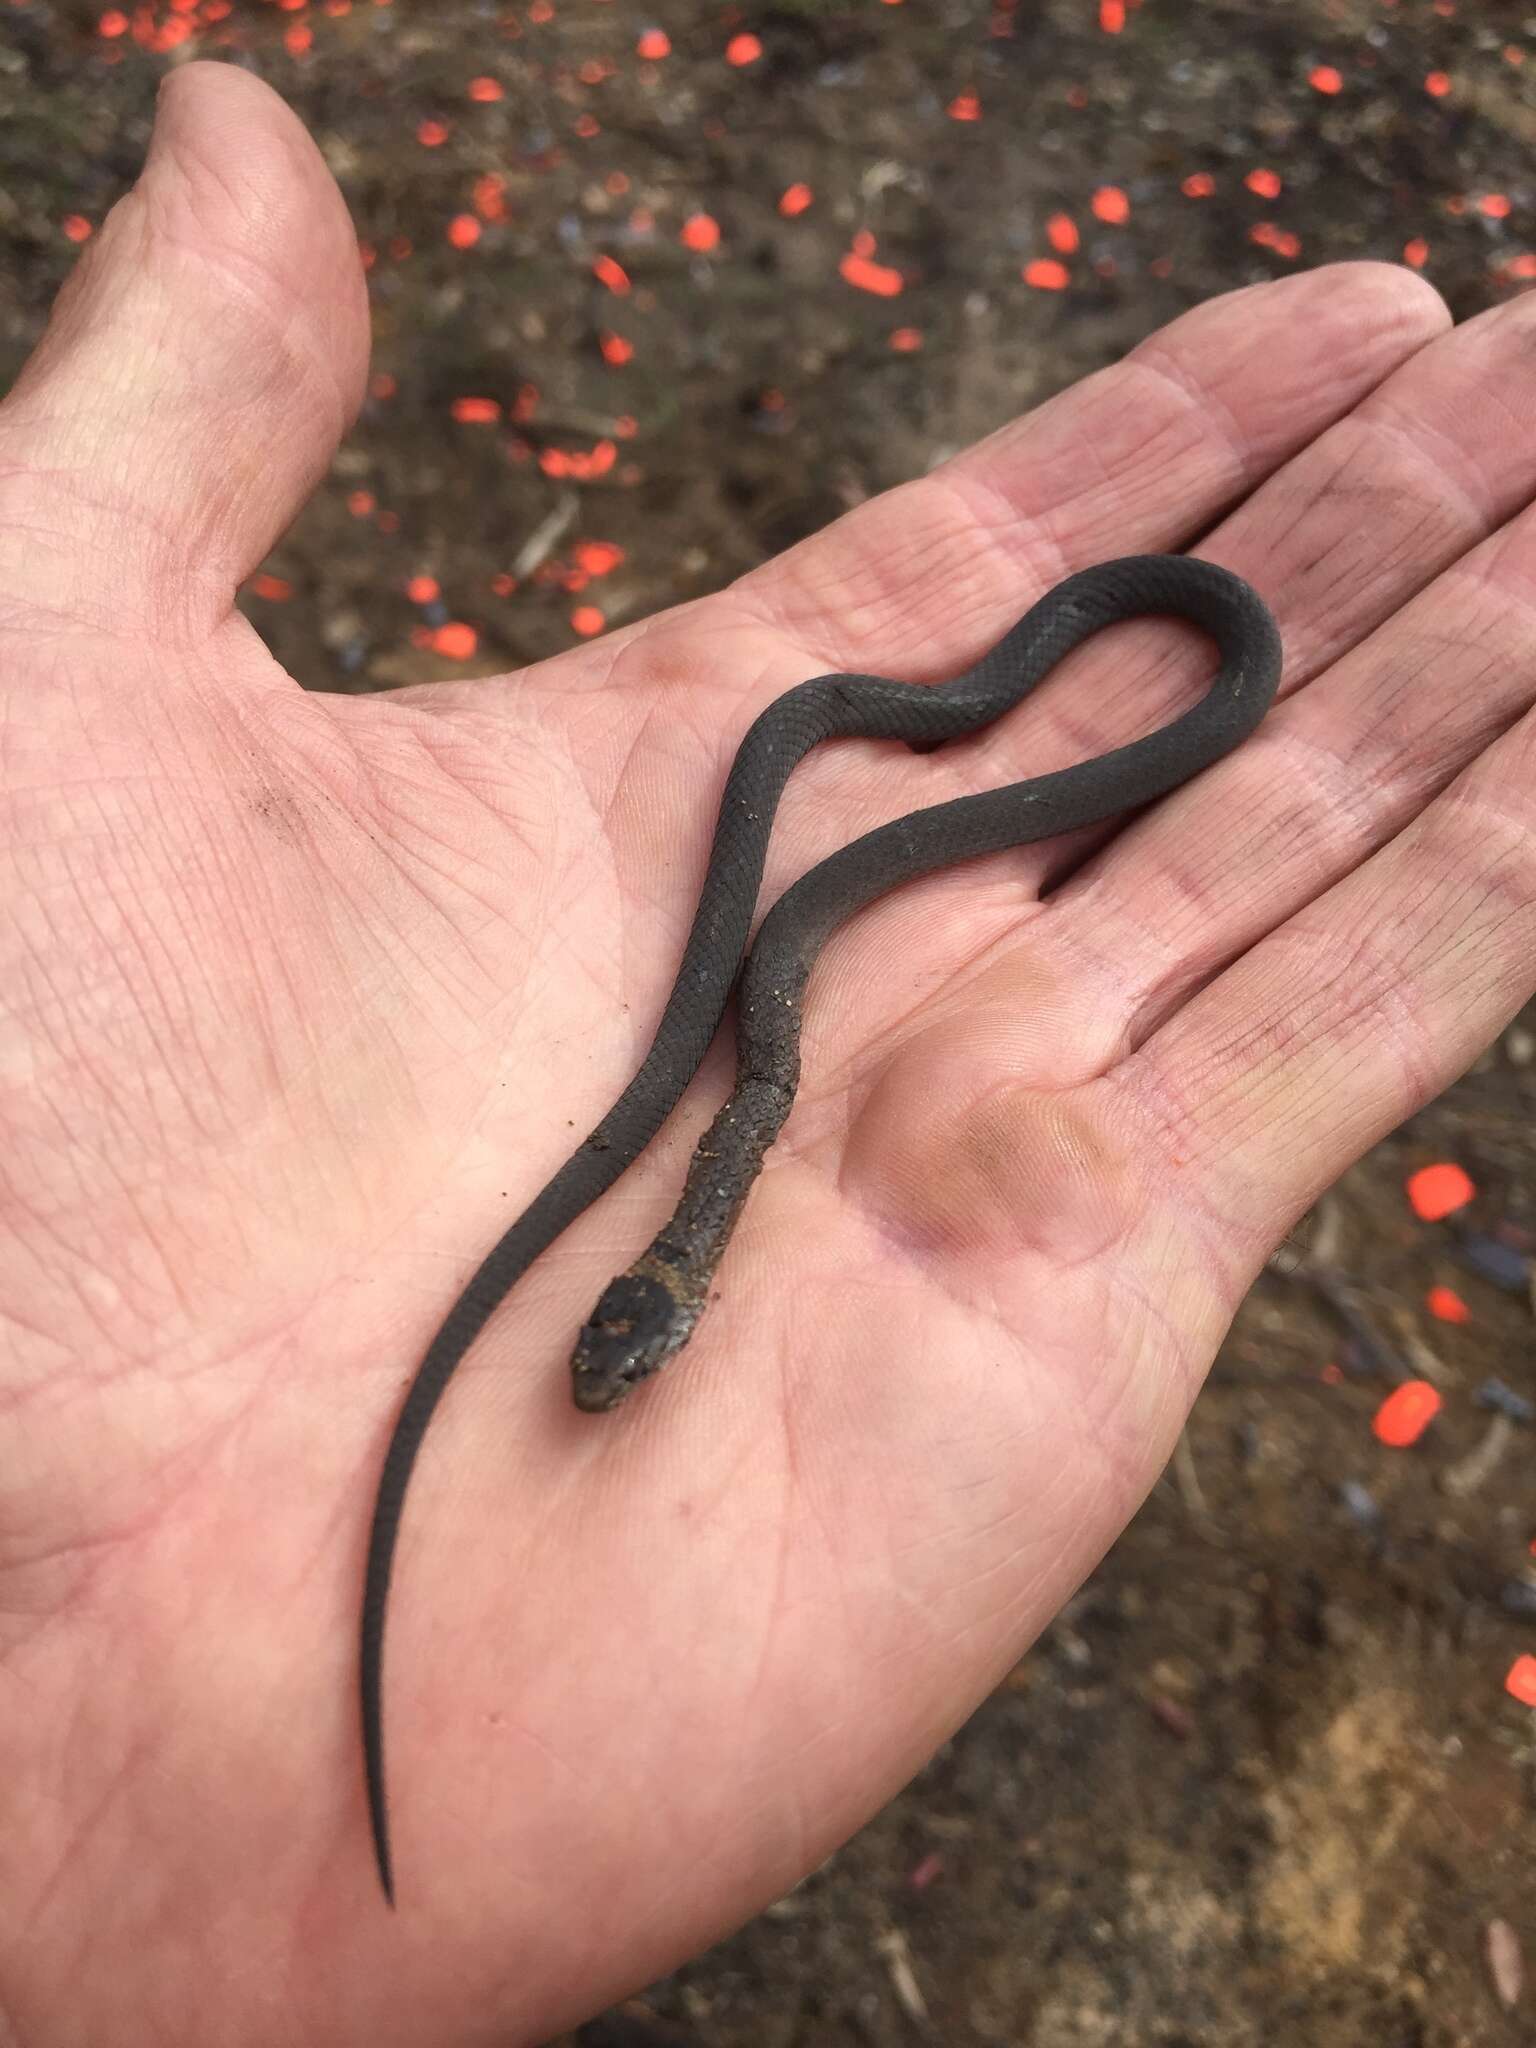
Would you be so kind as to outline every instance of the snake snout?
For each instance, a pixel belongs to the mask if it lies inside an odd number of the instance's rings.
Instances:
[[[638,1382],[658,1370],[687,1334],[677,1330],[677,1305],[665,1287],[649,1274],[625,1273],[610,1283],[579,1333],[571,1361],[573,1400],[584,1412],[602,1412],[617,1406]]]

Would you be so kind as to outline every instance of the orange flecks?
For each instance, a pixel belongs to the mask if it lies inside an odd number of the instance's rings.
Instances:
[[[168,52],[186,42],[194,34],[194,25],[184,18],[176,17],[165,22],[150,38],[149,48],[157,52]]]
[[[313,30],[306,24],[294,24],[286,30],[283,38],[285,46],[291,55],[298,56],[306,54],[313,45]]]
[[[346,501],[349,512],[355,518],[370,518],[377,508],[377,502],[373,492],[359,488],[349,493]]]
[[[1130,204],[1127,194],[1120,188],[1113,186],[1104,186],[1095,191],[1090,202],[1095,217],[1104,222],[1112,224],[1122,224],[1129,216]]]
[[[1458,217],[1466,212],[1467,202],[1464,196],[1457,194],[1453,194],[1445,200],[1445,210],[1453,216]]]
[[[465,622],[447,622],[432,633],[431,644],[437,652],[452,659],[463,660],[473,656],[478,646],[478,636],[474,628]]]
[[[468,97],[473,101],[479,103],[493,103],[501,100],[504,96],[504,88],[498,80],[488,75],[483,75],[472,79],[468,87]]]
[[[1465,1171],[1453,1162],[1437,1162],[1420,1169],[1410,1176],[1405,1185],[1410,1206],[1421,1220],[1438,1221],[1469,1203],[1476,1193],[1475,1185]]]
[[[1335,67],[1328,65],[1317,65],[1308,73],[1308,81],[1313,89],[1324,95],[1335,95],[1342,91],[1344,81],[1342,75]]]
[[[529,382],[519,387],[511,409],[511,417],[513,421],[522,424],[532,419],[537,409],[540,394],[537,387]]]
[[[638,423],[632,415],[620,415],[613,421],[613,433],[618,438],[633,438],[638,430]]]
[[[791,185],[782,193],[778,202],[778,209],[783,216],[791,218],[800,215],[810,207],[815,196],[809,184],[798,182]]]
[[[461,396],[452,401],[451,412],[454,420],[461,423],[484,424],[494,424],[500,419],[502,408],[498,401],[490,397],[472,396]]]
[[[1479,196],[1476,202],[1478,211],[1486,217],[1493,219],[1506,219],[1513,208],[1509,197],[1502,193],[1489,193]]]
[[[570,624],[575,632],[584,637],[590,637],[601,632],[606,624],[605,616],[600,609],[593,605],[583,605],[575,608],[570,615]]]
[[[425,605],[436,601],[440,595],[440,586],[437,579],[422,572],[410,578],[406,585],[406,594],[413,603]]]
[[[948,105],[947,112],[950,118],[962,122],[975,122],[981,119],[981,108],[978,96],[970,91],[957,95]]]
[[[667,57],[671,51],[670,39],[664,30],[657,28],[649,28],[642,33],[636,45],[637,55],[646,61],[658,61]]]
[[[473,203],[478,213],[488,221],[504,221],[509,213],[504,200],[505,180],[497,173],[486,173],[477,179],[473,187]]]
[[[1432,71],[1424,78],[1424,90],[1431,96],[1438,98],[1448,95],[1452,89],[1452,80],[1448,74],[1442,71]]]
[[[1119,34],[1124,28],[1126,11],[1124,0],[1100,0],[1099,11],[1099,26],[1105,34]]]
[[[517,579],[507,572],[500,572],[492,577],[490,586],[494,594],[500,597],[505,597],[513,593],[517,587]]]
[[[623,196],[630,190],[630,181],[626,173],[617,170],[608,173],[604,180],[605,191],[612,196]]]
[[[743,32],[732,37],[725,49],[726,61],[734,66],[743,67],[756,62],[762,55],[763,46],[759,38],[750,32]]]
[[[1182,182],[1181,189],[1185,196],[1192,198],[1201,198],[1209,196],[1215,191],[1215,181],[1213,176],[1206,172],[1197,172],[1189,175]]]
[[[441,146],[448,138],[450,131],[448,124],[432,119],[422,120],[418,126],[416,136],[419,144],[424,147],[433,148]]]
[[[649,235],[654,227],[654,214],[648,207],[638,206],[631,210],[628,223],[636,235]]]
[[[588,139],[601,132],[599,123],[591,113],[581,113],[573,124],[573,130],[578,137]]]
[[[1070,282],[1070,274],[1065,264],[1053,259],[1040,258],[1033,260],[1023,268],[1022,275],[1025,282],[1036,289],[1056,291],[1064,290]]]
[[[400,523],[400,514],[392,508],[378,511],[375,520],[375,524],[380,533],[393,534],[398,531]],[[375,0],[375,4],[379,4],[379,0]]]
[[[1282,178],[1272,169],[1258,167],[1246,174],[1244,182],[1248,189],[1266,199],[1272,199],[1278,196],[1282,189]]]
[[[385,401],[395,396],[398,389],[397,379],[391,374],[386,372],[378,372],[372,378],[369,386],[370,394],[375,400]]]
[[[1333,1385],[1343,1384],[1344,1375],[1341,1367],[1335,1362],[1329,1362],[1320,1371],[1319,1378],[1324,1384]]]
[[[624,550],[615,543],[590,540],[576,542],[572,550],[572,558],[578,568],[589,577],[601,577],[621,565],[625,558]]]
[[[685,220],[680,231],[680,238],[686,247],[697,252],[707,252],[717,247],[720,240],[720,228],[714,218],[707,213],[699,212]]]
[[[467,250],[478,242],[483,232],[482,222],[476,215],[464,213],[453,217],[446,230],[447,238],[454,247]]]
[[[599,344],[604,360],[612,366],[621,366],[631,360],[635,352],[633,342],[616,332],[604,331],[599,338]]]
[[[578,70],[578,77],[583,84],[594,86],[603,82],[613,73],[614,67],[607,59],[595,57],[583,61]]]
[[[1404,1448],[1416,1443],[1441,1409],[1442,1399],[1437,1389],[1427,1381],[1411,1380],[1397,1387],[1380,1406],[1373,1421],[1373,1432],[1381,1443],[1394,1448]]]
[[[120,37],[128,31],[130,25],[128,16],[119,9],[111,9],[102,14],[98,22],[98,34],[108,39]]]
[[[569,477],[584,481],[602,476],[612,468],[617,456],[615,441],[605,439],[600,441],[588,452],[546,448],[538,455],[539,467],[544,474],[555,477]]]
[[[618,295],[628,294],[631,287],[630,278],[621,265],[609,255],[603,254],[595,259],[592,266],[593,274],[610,291]]]
[[[855,287],[878,296],[892,297],[900,294],[903,288],[903,280],[900,270],[876,262],[856,247],[840,259],[839,271],[844,280]]]
[[[1402,253],[1404,263],[1417,270],[1423,269],[1429,258],[1430,250],[1428,242],[1420,236],[1409,240],[1405,245]]]
[[[1430,1289],[1426,1299],[1426,1305],[1430,1313],[1440,1320],[1452,1323],[1465,1323],[1471,1320],[1471,1311],[1465,1302],[1450,1286],[1438,1285]]]
[[[1071,254],[1078,249],[1080,241],[1078,230],[1070,216],[1061,211],[1049,217],[1046,226],[1046,234],[1051,247],[1061,254]]]
[[[873,256],[877,245],[876,238],[872,231],[863,227],[855,232],[851,245],[852,253],[861,258]]]
[[[528,20],[537,25],[542,25],[553,19],[555,10],[549,0],[533,0],[528,9]]]
[[[914,327],[902,327],[892,331],[889,340],[889,345],[893,351],[903,353],[914,352],[922,348],[922,335],[920,330]]]
[[[1283,257],[1294,260],[1299,254],[1301,246],[1299,237],[1271,222],[1259,222],[1250,229],[1250,240],[1259,245],[1270,248]]]
[[[1512,259],[1503,269],[1503,275],[1510,280],[1523,280],[1536,278],[1536,254],[1529,252],[1523,252]]]
[[[252,588],[256,596],[272,602],[285,602],[292,596],[292,586],[287,580],[266,572],[257,575],[253,580]]]
[[[1502,55],[1505,61],[1513,67],[1517,68],[1523,65],[1525,61],[1525,53],[1519,46],[1511,44],[1503,48]]]
[[[1517,1657],[1511,1666],[1505,1680],[1505,1689],[1511,1696],[1524,1705],[1536,1707],[1536,1656],[1525,1654]]]
[[[71,214],[64,217],[61,223],[62,232],[71,242],[82,243],[89,239],[93,232],[93,225],[88,218],[79,214]]]

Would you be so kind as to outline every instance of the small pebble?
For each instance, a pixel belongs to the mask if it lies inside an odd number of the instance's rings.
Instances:
[[[1523,1992],[1524,1972],[1521,1944],[1512,1926],[1502,1919],[1495,1919],[1488,1924],[1485,1934],[1485,1950],[1490,1976],[1501,2003],[1511,2009],[1519,2002]]]
[[[1536,1582],[1522,1579],[1507,1581],[1500,1589],[1500,1606],[1507,1612],[1523,1618],[1536,1617]]]
[[[1354,1521],[1364,1529],[1372,1532],[1381,1525],[1383,1511],[1368,1490],[1356,1480],[1345,1480],[1338,1488],[1339,1500]]]
[[[1514,1293],[1524,1292],[1529,1284],[1529,1262],[1523,1253],[1490,1237],[1469,1230],[1461,1233],[1458,1245],[1459,1255],[1472,1269],[1498,1286]]]

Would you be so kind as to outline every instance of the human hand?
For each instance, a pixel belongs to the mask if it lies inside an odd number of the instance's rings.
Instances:
[[[0,1416],[0,1764],[11,1801],[0,1845],[0,2016],[20,2041],[534,2042],[696,1949],[792,1883],[894,1791],[982,1697],[1094,1564],[1156,1478],[1233,1311],[1272,1243],[1354,1157],[1468,1064],[1534,986],[1532,695],[1522,616],[1536,561],[1528,358],[1536,305],[1519,301],[1456,331],[1423,281],[1386,266],[1343,266],[1219,299],[932,475],[874,502],[727,590],[511,678],[354,699],[302,693],[233,608],[233,593],[321,476],[362,386],[368,320],[351,226],[314,148],[276,97],[238,69],[189,64],[169,81],[146,176],[92,245],[0,421],[0,860],[4,865]],[[470,1265],[609,1104],[643,1053],[691,912],[725,765],[753,713],[794,681],[840,666],[936,680],[954,673],[1072,568],[1196,540],[1274,606],[1288,649],[1283,701],[1239,751],[1129,827],[973,863],[892,895],[830,943],[810,986],[802,1086],[688,1354],[614,1418],[574,1413],[564,1366],[576,1324],[671,1207],[692,1140],[729,1083],[720,1047],[660,1142],[526,1277],[482,1336],[438,1416],[412,1485],[392,1599],[387,1712],[400,1914],[382,1909],[368,1845],[355,1716],[356,1603],[377,1466],[407,1378]],[[763,897],[882,817],[1081,759],[1163,722],[1208,669],[1195,636],[1152,622],[1101,635],[1014,715],[928,760],[865,742],[820,750],[790,784]]]

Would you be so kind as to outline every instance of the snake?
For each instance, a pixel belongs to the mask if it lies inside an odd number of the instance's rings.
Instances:
[[[676,974],[647,1054],[610,1110],[482,1259],[426,1348],[394,1421],[377,1486],[364,1572],[359,1665],[365,1789],[378,1878],[389,1906],[396,1904],[384,1773],[383,1658],[386,1606],[407,1486],[430,1421],[457,1367],[505,1296],[545,1249],[617,1180],[654,1138],[695,1076],[736,992],[736,1076],[731,1094],[696,1147],[677,1210],[646,1250],[605,1289],[577,1337],[569,1369],[576,1408],[610,1412],[681,1350],[694,1331],[742,1207],[790,1111],[798,1085],[803,1004],[813,963],[830,934],[859,909],[902,883],[966,861],[1103,821],[1166,795],[1233,749],[1260,723],[1277,690],[1283,650],[1271,611],[1247,582],[1219,565],[1185,554],[1142,554],[1100,563],[1068,576],[1041,597],[989,651],[946,684],[919,684],[843,670],[816,676],[779,695],[750,723],[726,777],[700,895]],[[919,754],[980,731],[1031,694],[1067,653],[1108,625],[1143,615],[1180,617],[1216,642],[1220,666],[1200,701],[1157,731],[1065,769],[927,806],[864,834],[811,868],[774,903],[748,946],[775,811],[792,770],[815,745],[838,736],[902,741]]]

